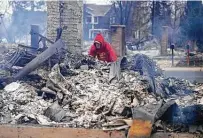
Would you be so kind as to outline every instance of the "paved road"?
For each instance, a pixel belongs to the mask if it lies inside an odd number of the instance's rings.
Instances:
[[[201,68],[171,68],[171,69],[169,68],[167,69],[163,69],[164,71],[164,75],[167,77],[176,77],[182,79],[186,79],[193,82],[194,81],[201,83],[203,83],[203,69]]]

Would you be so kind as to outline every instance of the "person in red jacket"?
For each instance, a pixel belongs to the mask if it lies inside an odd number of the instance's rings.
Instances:
[[[97,59],[105,62],[114,62],[118,59],[117,58],[116,54],[114,50],[109,43],[105,41],[103,36],[101,34],[97,34],[95,38],[94,42],[90,49],[88,54],[93,57],[95,58],[95,57],[99,58]]]

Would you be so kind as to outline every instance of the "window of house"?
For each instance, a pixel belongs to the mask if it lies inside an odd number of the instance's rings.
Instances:
[[[89,17],[86,17],[86,23],[89,24],[87,23],[92,23],[92,19],[91,16],[87,16]]]
[[[94,23],[97,24],[98,24],[98,17],[94,17]]]
[[[111,17],[110,19],[110,23],[113,24],[115,23],[115,17]]]

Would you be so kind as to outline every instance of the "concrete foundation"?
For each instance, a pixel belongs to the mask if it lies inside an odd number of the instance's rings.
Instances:
[[[0,138],[68,138],[66,137],[71,138],[126,138],[125,133],[124,131],[105,131],[97,129],[92,129],[76,128],[72,128],[52,127],[47,127],[31,126],[11,125],[7,125],[3,124],[5,125],[0,125]],[[156,133],[152,134],[151,138],[202,138],[203,136],[202,134],[198,134],[180,133],[174,133],[158,132],[160,133]]]

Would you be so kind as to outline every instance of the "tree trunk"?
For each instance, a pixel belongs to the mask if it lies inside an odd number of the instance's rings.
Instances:
[[[154,23],[155,11],[154,12],[155,8],[155,1],[153,1],[152,4],[152,13],[151,17],[152,27],[152,35],[154,35]]]

